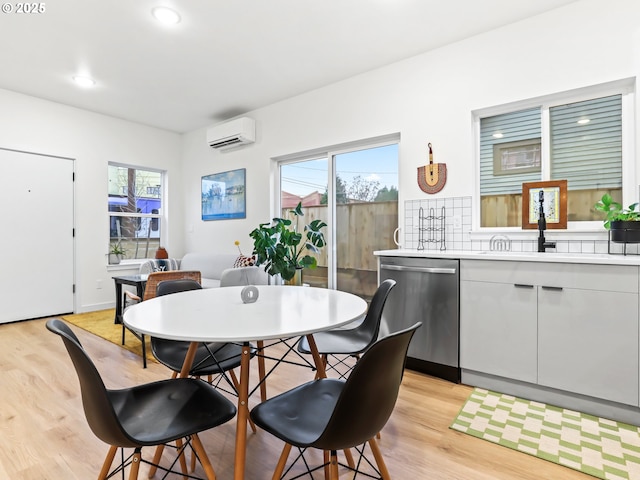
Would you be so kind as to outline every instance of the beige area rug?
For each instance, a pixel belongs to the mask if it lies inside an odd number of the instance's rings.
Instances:
[[[114,323],[115,309],[104,310],[65,316],[62,318],[69,323],[80,328],[109,341],[142,357],[142,346],[141,341],[134,336],[130,331],[125,329],[125,344],[122,346],[122,325]],[[155,361],[152,355],[148,336],[145,337],[146,345],[147,360]]]
[[[472,393],[450,428],[482,439],[568,467],[604,480],[640,480],[640,428],[635,426],[511,396],[476,388]]]

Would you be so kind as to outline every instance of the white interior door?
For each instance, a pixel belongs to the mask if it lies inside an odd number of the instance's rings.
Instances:
[[[3,300],[0,310],[0,323],[73,312],[74,256],[73,230],[74,226],[73,160],[62,158],[0,149],[0,222],[2,226],[0,237],[0,250],[3,254],[0,281],[0,295]]]

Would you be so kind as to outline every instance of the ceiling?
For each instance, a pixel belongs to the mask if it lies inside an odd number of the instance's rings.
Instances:
[[[45,12],[32,14],[0,13],[0,88],[9,90],[136,122],[177,132],[191,131],[376,68],[576,1],[568,0],[191,0],[57,0],[43,3]],[[151,16],[151,9],[159,5],[170,6],[180,13],[182,21],[176,25],[162,26]],[[97,83],[92,88],[79,88],[70,79],[77,74],[91,75]]]

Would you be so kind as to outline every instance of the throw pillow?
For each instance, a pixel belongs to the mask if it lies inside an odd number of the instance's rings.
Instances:
[[[253,256],[249,257],[242,254],[240,254],[235,261],[233,265],[234,268],[246,267],[255,265],[255,257]]]

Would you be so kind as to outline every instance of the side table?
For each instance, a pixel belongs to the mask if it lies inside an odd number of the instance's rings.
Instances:
[[[134,275],[115,276],[113,278],[115,283],[116,297],[116,303],[114,323],[119,324],[123,323],[122,318],[124,310],[124,302],[122,289],[122,285],[130,285],[136,287],[136,295],[141,298],[143,297],[145,287],[148,275],[144,274],[138,274]]]

